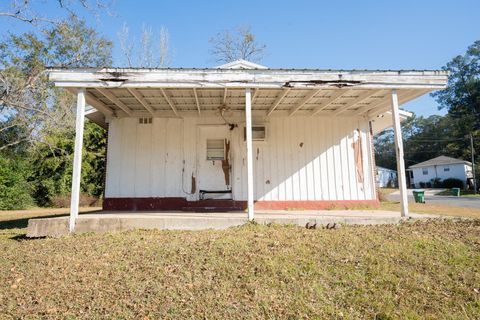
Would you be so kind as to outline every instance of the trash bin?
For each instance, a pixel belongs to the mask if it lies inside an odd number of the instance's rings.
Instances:
[[[451,191],[453,196],[455,196],[459,197],[460,195],[460,188],[452,188]]]
[[[425,203],[425,199],[424,190],[413,190],[413,193],[414,199],[416,203]]]

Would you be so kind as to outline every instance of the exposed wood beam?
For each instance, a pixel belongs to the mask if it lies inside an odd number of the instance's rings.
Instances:
[[[302,108],[306,103],[312,99],[315,95],[321,91],[321,89],[316,89],[318,90],[312,90],[295,106],[290,110],[289,115],[290,116],[291,116],[296,112]]]
[[[179,117],[178,111],[177,109],[163,88],[162,88],[159,90],[163,93],[162,94],[176,116]]]
[[[371,104],[363,108],[357,110],[352,113],[353,117],[354,116],[360,115],[367,112],[371,110],[382,106],[390,103],[390,99],[388,98],[388,94],[386,91],[384,94],[385,97],[380,99],[377,101],[371,102]],[[385,100],[387,97],[388,101]],[[385,90],[380,90],[383,91]]]
[[[291,89],[289,88],[285,88],[287,89],[283,89],[281,93],[278,95],[276,99],[272,105],[269,109],[266,116],[270,116],[272,112],[276,109],[283,99],[288,93]]]
[[[369,115],[369,116],[374,113],[376,113],[376,115],[384,111],[389,109],[391,105],[391,102],[389,101],[383,101],[383,102],[376,105],[368,110],[362,110],[364,111],[360,112],[360,115]]]
[[[85,95],[86,103],[94,108],[106,116],[114,116],[115,114],[114,110],[113,110],[95,97],[90,93],[87,91],[85,91]],[[77,95],[77,89],[75,88],[67,88],[68,91],[75,95]]]
[[[330,98],[322,104],[314,108],[311,113],[311,116],[313,116],[317,114],[325,109],[333,103],[338,99],[341,98],[342,95],[347,93],[350,91],[344,91],[340,89],[336,89],[330,96]]]
[[[132,114],[132,110],[122,102],[115,96],[112,93],[105,89],[99,88],[97,88],[95,89],[106,97],[117,106],[125,112],[130,115]]]
[[[87,104],[90,105],[102,113],[107,116],[113,116],[115,112],[112,109],[96,98],[90,93],[86,92],[85,96]]]
[[[418,91],[416,90],[410,93],[406,94],[405,94],[400,98],[401,97],[398,98],[399,102],[399,105],[403,104],[409,101],[430,91],[431,90],[424,90]],[[387,111],[391,108],[391,101],[386,101],[384,105],[378,107],[378,108],[371,110],[366,114],[368,118],[372,118]]]
[[[339,108],[333,112],[333,115],[336,116],[343,112],[347,111],[349,108],[353,107],[357,104],[362,102],[375,95],[382,91],[383,90],[378,90],[374,91],[366,90],[366,91],[362,93],[356,98],[352,101],[351,101],[346,105]]]
[[[197,90],[196,88],[193,88],[194,95],[197,108],[198,112],[199,116],[201,112],[201,109],[198,97]]]
[[[154,115],[155,110],[153,109],[145,99],[143,95],[135,89],[131,88],[132,89],[128,88],[127,89],[135,98],[150,114]]]
[[[127,117],[146,117],[153,116],[147,111],[143,109],[141,110],[133,110],[132,115],[128,115],[124,112],[120,110],[117,112],[116,116],[120,118]],[[170,109],[167,110],[156,110],[153,117],[168,118],[178,118]],[[192,110],[184,111],[179,109],[178,113],[181,118],[198,116],[198,110]],[[210,109],[212,110],[206,110],[202,109],[201,112],[202,116],[209,116],[213,117],[218,116],[218,110]],[[287,117],[289,110],[275,110],[270,117],[276,116],[283,117]],[[265,117],[265,110],[252,110],[252,116],[260,118]],[[229,112],[233,115],[231,116],[239,117],[243,117],[245,112],[244,110],[233,110]],[[310,116],[311,112],[306,110],[301,110],[296,113],[296,115],[301,116]],[[317,116],[322,116],[331,117],[332,113],[329,111],[324,111],[317,114]],[[337,117],[350,117],[349,115],[345,114],[341,114]]]

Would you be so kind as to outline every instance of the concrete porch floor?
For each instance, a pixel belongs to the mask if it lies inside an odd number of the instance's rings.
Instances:
[[[190,230],[221,229],[242,225],[248,222],[247,213],[243,212],[200,213],[190,212],[112,212],[103,211],[99,213],[81,214],[77,220],[75,233],[100,232],[115,232],[136,229]],[[318,227],[332,223],[360,225],[379,224],[390,224],[399,223],[402,219],[399,212],[374,210],[332,210],[328,211],[255,211],[255,222],[262,224],[289,224],[305,227],[307,223],[316,223]],[[56,237],[68,235],[68,216],[62,217],[29,219],[27,237]],[[439,217],[434,215],[410,213],[409,220],[426,219]]]

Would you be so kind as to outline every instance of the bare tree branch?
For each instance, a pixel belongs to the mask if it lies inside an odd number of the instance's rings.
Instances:
[[[255,36],[251,31],[251,27],[247,26],[243,27],[241,26],[232,31],[228,30],[224,30],[210,39],[211,48],[210,52],[217,62],[222,63],[226,63],[241,59],[242,59],[254,62],[258,62],[262,60],[266,53],[266,45],[258,43]]]
[[[139,41],[130,38],[130,31],[127,25],[125,23],[121,29],[117,34],[120,44],[120,48],[124,58],[124,63],[129,67],[159,68],[169,66],[171,58],[169,39],[169,35],[168,31],[165,27],[161,27],[158,33],[154,33],[151,27],[144,25],[143,24]]]
[[[126,23],[124,23],[122,29],[117,33],[118,39],[119,37],[120,48],[123,54],[125,60],[128,67],[133,67],[132,61],[133,57],[132,58],[133,48],[133,42],[129,41],[129,29]]]
[[[51,15],[40,13],[39,9],[35,8],[31,1],[27,0],[10,0],[2,6],[0,6],[0,17],[12,18],[13,19],[35,25],[43,23],[53,24],[57,23],[62,19],[58,19]],[[58,7],[67,13],[72,16],[77,16],[77,7],[79,6],[90,13],[96,15],[104,12],[113,5],[113,0],[44,0],[57,3]]]

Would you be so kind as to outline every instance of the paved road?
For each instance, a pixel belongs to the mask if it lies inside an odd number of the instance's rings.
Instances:
[[[433,194],[434,192],[427,190],[426,189],[425,198],[426,203],[430,204],[447,205],[460,207],[471,208],[480,208],[480,197],[465,197],[443,196],[437,196]],[[389,200],[394,201],[400,201],[400,196],[398,191],[392,193],[387,196]],[[413,202],[414,200],[412,193],[412,190],[409,189],[408,192],[409,201]],[[438,190],[434,191],[438,193]]]

